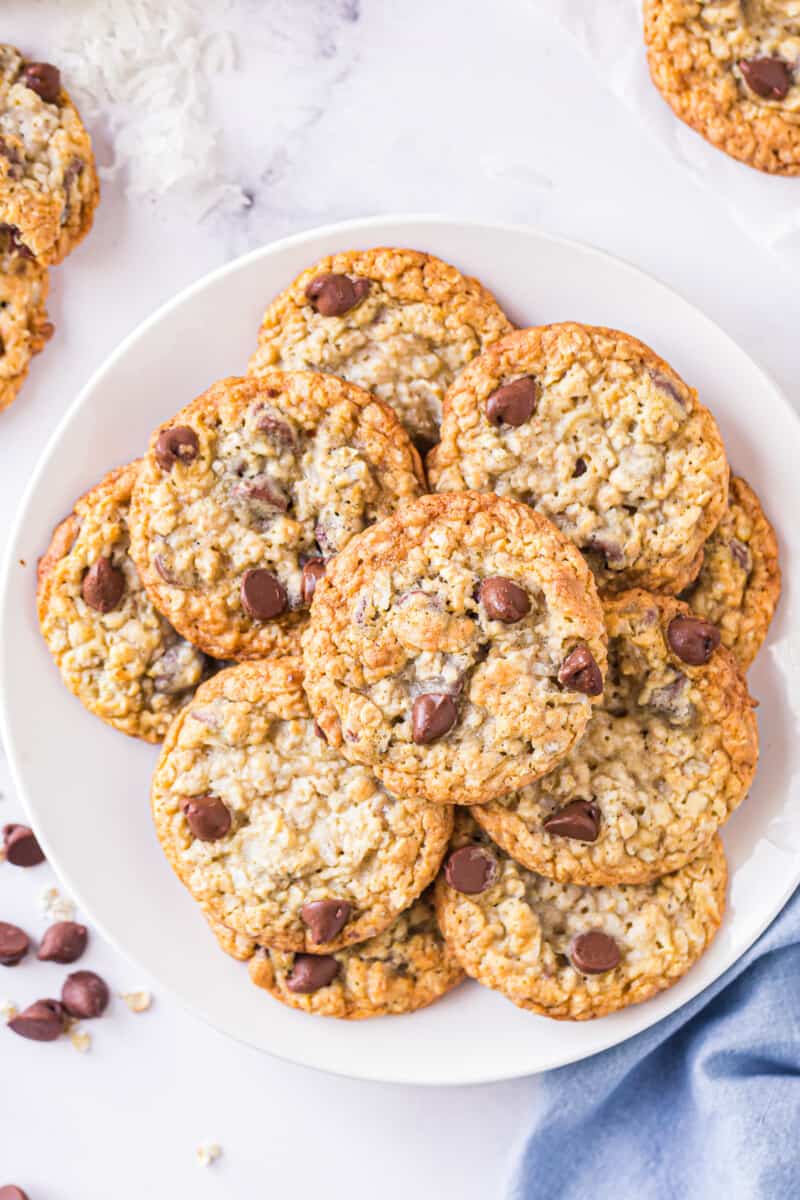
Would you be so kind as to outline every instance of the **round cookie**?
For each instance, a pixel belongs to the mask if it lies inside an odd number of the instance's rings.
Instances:
[[[436,910],[442,932],[467,973],[486,986],[499,991],[518,1006],[557,1019],[581,1020],[598,1017],[647,999],[678,981],[707,949],[719,927],[724,912],[727,869],[721,840],[716,836],[703,854],[676,872],[647,884],[588,887],[553,882],[526,869],[492,844],[466,812],[458,815],[452,848],[436,886]]]
[[[758,4],[744,0],[644,0],[645,41],[652,80],[676,115],[711,143],[745,164],[770,173],[792,176],[800,173],[800,15],[794,0],[759,0]]]
[[[687,606],[674,599],[633,591],[605,602],[609,664],[605,690],[581,741],[546,776],[518,792],[475,810],[475,816],[492,838],[523,865],[555,881],[593,885],[645,883],[683,866],[706,849],[716,832],[744,798],[753,777],[758,755],[758,729],[750,697],[734,658],[723,646],[712,650],[706,662],[696,662],[720,636],[713,627],[690,616]]]
[[[359,1019],[411,1012],[433,1003],[463,981],[464,973],[458,961],[440,934],[430,893],[426,892],[383,932],[358,945],[327,955],[297,955],[269,949],[259,949],[251,960],[249,969],[252,982],[289,1006],[316,1015],[349,1019]]]
[[[452,826],[451,813],[438,807],[389,797],[368,769],[345,762],[317,733],[302,691],[302,662],[295,657],[244,664],[222,671],[201,687],[170,728],[153,780],[152,805],[157,834],[168,860],[208,917],[255,941],[292,952],[326,953],[366,939],[386,928],[421,892],[437,873]]]
[[[525,505],[489,494],[466,493],[423,497],[354,539],[332,563],[318,588],[303,643],[309,703],[330,743],[351,761],[367,763],[393,793],[444,803],[478,804],[517,787],[550,770],[582,734],[602,688],[606,662],[606,639],[602,613],[593,579],[582,557],[554,526]]]
[[[719,521],[727,500],[728,465],[715,420],[670,366],[643,344],[623,332],[569,323],[517,331],[488,349],[459,376],[445,399],[440,443],[428,457],[429,478],[434,491],[492,491],[528,503],[551,520],[586,554],[601,589],[615,592],[634,586],[677,594],[699,571],[703,544]]]
[[[89,137],[68,94],[61,85],[59,69],[50,64],[27,61],[13,46],[0,45],[0,222],[9,227],[17,245],[44,266],[59,263],[90,230],[99,197],[99,186]]]
[[[152,601],[184,636],[214,656],[227,659],[248,659],[297,650],[299,628],[305,623],[313,589],[329,557],[341,549],[355,532],[390,513],[399,502],[419,495],[424,478],[419,457],[390,408],[362,390],[335,377],[309,373],[272,372],[258,378],[220,380],[153,434],[132,504],[132,552]]]
[[[37,608],[42,634],[68,688],[88,710],[124,733],[155,743],[162,740],[172,720],[209,669],[205,656],[176,633],[150,602],[129,552],[128,516],[131,494],[139,468],[139,462],[112,471],[76,503],[73,512],[58,525],[38,568]]]
[[[258,348],[249,366],[252,374],[276,366],[289,369],[313,369],[331,372],[358,384],[392,405],[414,439],[424,448],[437,441],[443,396],[456,374],[480,351],[513,328],[490,292],[478,282],[431,255],[405,249],[381,248],[344,252],[325,258],[303,272],[267,309],[260,331]]]
[[[742,478],[732,477],[728,507],[721,521],[706,544],[702,568],[695,582],[682,596],[698,615],[716,625],[720,630],[722,643],[732,651],[744,671],[752,664],[767,634],[781,592],[781,576],[776,535],[754,492]]]
[[[31,358],[42,350],[53,332],[53,325],[48,321],[45,304],[49,288],[48,272],[19,250],[10,231],[0,228],[0,411],[6,408],[15,398],[27,375]]]

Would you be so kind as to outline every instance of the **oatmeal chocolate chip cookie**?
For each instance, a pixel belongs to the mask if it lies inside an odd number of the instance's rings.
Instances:
[[[789,176],[800,174],[800,12],[796,0],[644,0],[645,35],[651,78],[677,116],[711,143],[742,162],[766,172]]]
[[[431,895],[427,891],[383,932],[358,945],[327,955],[298,955],[270,949],[259,949],[251,961],[249,970],[252,982],[289,1006],[316,1015],[350,1019],[359,1019],[405,1013],[427,1006],[440,998],[463,980],[464,973],[457,959],[443,939],[437,924]]]
[[[31,358],[42,350],[53,332],[53,325],[48,321],[45,305],[49,287],[48,271],[20,252],[9,229],[0,226],[0,411],[7,407],[15,398],[27,375]]]
[[[727,869],[721,840],[716,836],[702,854],[676,872],[647,884],[588,887],[553,882],[525,868],[493,844],[464,811],[457,816],[452,849],[435,887],[437,917],[446,940],[468,974],[522,1007],[557,1019],[582,1020],[601,1016],[647,999],[678,981],[710,945],[724,913]],[[483,886],[477,887],[473,871],[465,877],[459,861],[466,851],[485,862]]]
[[[219,946],[226,954],[238,961],[245,962],[249,961],[259,948],[258,943],[252,939],[231,929],[215,918],[212,906],[202,903],[200,906],[207,923]]]
[[[335,254],[307,269],[266,311],[259,336],[259,345],[249,367],[252,374],[274,367],[326,370],[352,381],[391,404],[415,440],[427,447],[437,441],[443,395],[457,374],[479,351],[513,329],[492,295],[478,281],[461,275],[455,268],[430,255],[411,250],[381,248]]]
[[[50,546],[39,562],[37,604],[42,634],[67,686],[86,708],[124,733],[152,742],[162,740],[172,719],[207,672],[208,665],[204,654],[179,636],[151,604],[129,552],[128,518],[131,495],[140,464],[134,463],[111,472],[100,483],[78,501],[72,513],[55,529]]]
[[[702,569],[695,582],[682,596],[698,615],[715,624],[720,630],[722,643],[732,651],[744,671],[751,665],[766,636],[780,596],[781,584],[777,539],[756,495],[743,479],[734,476],[731,480],[728,509],[705,547]]]
[[[203,685],[170,728],[154,777],[151,801],[158,838],[172,866],[207,915],[235,933],[286,951],[323,954],[363,940],[385,929],[428,885],[438,870],[453,823],[448,810],[388,795],[368,769],[347,763],[319,736],[303,695],[301,659],[276,658],[225,669]]]
[[[758,732],[751,699],[733,656],[720,646],[717,628],[691,615],[685,604],[635,590],[605,602],[609,665],[604,693],[582,738],[551,772],[528,787],[474,811],[477,819],[496,842],[528,868],[558,882],[594,885],[644,883],[681,867],[702,852],[747,793],[758,757]]]
[[[52,64],[28,61],[12,46],[0,44],[0,220],[11,233],[21,253],[31,255],[43,266],[60,262],[90,230],[99,197],[99,187],[90,140],[72,100],[62,86],[58,68]]]
[[[187,638],[218,658],[247,659],[296,650],[317,581],[324,573],[326,561],[340,550],[354,533],[391,512],[400,501],[418,496],[424,479],[419,457],[390,408],[362,390],[335,377],[316,374],[272,372],[258,378],[221,380],[154,433],[132,504],[132,552],[152,601]]]
[[[435,491],[488,490],[526,502],[554,522],[586,555],[602,590],[617,591],[636,585],[674,594],[689,583],[699,571],[702,547],[723,513],[727,498],[728,466],[714,419],[670,366],[638,340],[614,330],[568,323],[517,331],[487,350],[461,373],[445,399],[440,443],[428,457],[429,478]]]
[[[319,584],[304,642],[309,703],[330,744],[352,761],[368,764],[392,793],[445,803],[480,804],[549,771],[582,734],[604,682],[606,642],[602,611],[590,571],[577,551],[552,524],[524,505],[497,496],[470,493],[423,497],[354,539],[334,561]]]

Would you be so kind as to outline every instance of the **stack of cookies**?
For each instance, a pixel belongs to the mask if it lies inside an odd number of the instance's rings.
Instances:
[[[759,737],[744,674],[764,638],[781,589],[775,537],[751,488],[730,473],[717,425],[689,386],[655,353],[625,333],[571,323],[515,331],[485,287],[428,254],[386,248],[338,254],[309,268],[267,309],[248,377],[220,380],[154,432],[143,458],[112,472],[74,506],[40,562],[39,615],[43,634],[68,686],[86,707],[122,731],[163,745],[153,780],[152,809],[161,847],[226,952],[248,962],[252,981],[295,1009],[350,1018],[412,1011],[441,997],[467,974],[532,1011],[573,1020],[597,1016],[650,997],[682,976],[710,943],[724,915],[726,866],[718,830],[746,795],[755,770]]]

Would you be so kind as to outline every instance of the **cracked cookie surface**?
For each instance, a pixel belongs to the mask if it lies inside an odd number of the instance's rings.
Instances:
[[[556,881],[593,885],[646,882],[678,869],[705,850],[719,828],[746,796],[758,758],[758,730],[747,687],[731,654],[719,646],[704,665],[687,665],[668,643],[671,621],[690,612],[680,601],[634,591],[605,602],[609,665],[604,693],[580,742],[549,774],[520,791],[474,811],[477,819],[499,845],[530,869]]]
[[[437,914],[444,936],[468,974],[521,1007],[557,1019],[581,1020],[598,1017],[647,999],[678,981],[709,946],[719,927],[724,912],[727,869],[721,840],[716,836],[705,852],[680,870],[647,884],[588,887],[556,883],[528,870],[491,843],[467,813],[457,815],[453,849],[476,846],[485,866],[484,890],[467,895],[447,882],[449,858],[435,888]]]
[[[304,271],[267,309],[259,335],[259,345],[248,369],[259,373],[272,367],[329,371],[362,386],[392,406],[412,436],[425,445],[437,441],[443,395],[458,372],[483,349],[513,328],[489,291],[478,282],[431,255],[405,249],[379,248],[333,254]],[[322,286],[312,284],[327,278],[324,293],[314,294]],[[330,282],[331,275],[339,278],[339,286]]]
[[[206,656],[183,639],[154,608],[145,591],[129,552],[128,511],[139,462],[114,470],[76,503],[73,512],[55,529],[49,548],[39,562],[37,604],[41,632],[69,690],[92,712],[122,732],[154,743],[163,739],[170,722],[208,671]]]
[[[368,763],[392,792],[445,803],[481,803],[549,771],[583,733],[602,683],[606,660],[606,638],[601,607],[591,573],[575,547],[551,524],[528,507],[493,495],[469,493],[422,497],[352,541],[332,563],[318,589],[303,642],[309,703],[330,744],[352,761]]]
[[[0,411],[7,407],[15,398],[27,375],[31,358],[42,350],[53,332],[53,325],[48,321],[45,304],[49,288],[49,279],[47,270],[19,251],[11,231],[0,229]]]
[[[256,378],[232,378],[218,382],[154,433],[134,497],[132,509],[132,552],[152,601],[185,636],[214,657],[246,660],[296,650],[314,587],[327,559],[338,552],[353,534],[390,513],[399,502],[419,495],[424,478],[419,457],[390,408],[357,387],[329,375],[275,372]]]
[[[302,691],[302,662],[295,657],[241,664],[223,671],[204,684],[170,728],[153,780],[152,805],[157,834],[170,864],[208,916],[247,938],[291,952],[328,953],[382,932],[422,891],[437,873],[452,825],[450,810],[388,796],[369,769],[347,763],[317,733]]]

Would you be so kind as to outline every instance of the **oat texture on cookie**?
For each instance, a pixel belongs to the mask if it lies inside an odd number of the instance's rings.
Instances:
[[[437,441],[443,395],[457,373],[483,349],[513,328],[490,292],[475,279],[463,276],[456,268],[430,255],[407,249],[379,248],[334,254],[309,267],[266,309],[250,371],[258,373],[274,367],[328,371],[357,383],[391,405],[419,445],[429,445]]]
[[[321,737],[307,708],[302,686],[302,664],[299,658],[278,658],[238,665],[219,673],[201,687],[170,728],[153,780],[152,805],[156,830],[166,857],[208,917],[243,937],[290,952],[324,954],[381,933],[426,888],[438,870],[452,826],[450,810],[389,796],[369,769],[346,762]]]
[[[21,250],[11,230],[0,227],[0,411],[8,406],[15,398],[27,375],[31,358],[42,350],[53,332],[53,325],[48,321],[45,304],[49,288],[48,272]]]
[[[447,803],[480,803],[515,788],[551,769],[583,733],[604,681],[606,640],[602,611],[590,571],[573,545],[551,524],[525,505],[489,494],[466,493],[423,497],[354,539],[331,564],[319,586],[303,643],[306,665],[306,687],[312,709],[329,742],[351,761],[367,763],[393,793]]]
[[[134,463],[111,472],[98,485],[77,501],[73,511],[55,530],[49,547],[39,564],[37,604],[41,631],[66,685],[87,709],[123,732],[153,742],[162,740],[171,721],[208,670],[206,656],[178,635],[150,602],[129,552],[128,506],[140,463]]]
[[[606,688],[583,737],[550,773],[527,787],[475,811],[477,819],[496,842],[528,868],[559,882],[595,885],[647,882],[680,868],[707,849],[716,832],[745,797],[755,771],[758,753],[758,731],[749,693],[733,657],[722,645],[710,650],[705,662],[706,642],[697,639],[716,638],[703,621],[691,620],[687,606],[673,599],[633,590],[604,603],[609,642]]]
[[[437,493],[470,489],[497,493],[527,503],[555,523],[585,554],[602,590],[618,591],[634,586],[675,594],[696,576],[704,542],[718,523],[727,501],[728,466],[717,426],[692,389],[652,350],[627,334],[610,329],[567,323],[517,331],[488,349],[462,372],[445,397],[440,443],[428,457],[429,480]]]
[[[132,552],[152,601],[182,634],[217,658],[248,659],[295,650],[316,584],[327,563],[355,533],[390,513],[399,502],[419,495],[424,478],[419,457],[390,408],[361,389],[327,374],[272,371],[259,378],[221,380],[154,433],[132,504]]]
[[[437,915],[446,940],[469,975],[501,993],[520,1007],[558,1019],[582,1020],[601,1016],[647,999],[678,981],[710,945],[724,913],[727,869],[721,841],[717,836],[701,855],[676,872],[647,884],[588,887],[553,882],[525,868],[493,844],[465,811],[457,817],[452,850],[436,886]],[[487,866],[480,890],[462,878],[455,855],[469,847]]]

